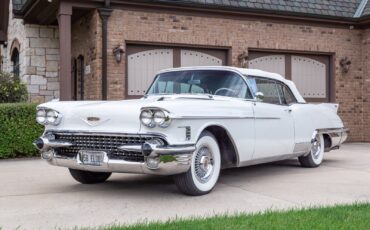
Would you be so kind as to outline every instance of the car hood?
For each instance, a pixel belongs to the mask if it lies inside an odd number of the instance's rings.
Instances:
[[[86,101],[66,102],[62,101],[50,102],[39,105],[38,108],[48,108],[56,110],[62,114],[62,122],[57,126],[46,125],[47,130],[79,131],[98,132],[121,133],[136,133],[140,132],[141,123],[139,118],[142,107],[148,107],[150,108],[155,107],[164,109],[170,112],[172,115],[181,117],[200,116],[200,117],[219,116],[228,117],[252,116],[253,114],[247,114],[240,109],[240,100],[226,97],[202,95],[156,95],[141,99],[117,101]]]
[[[39,105],[38,108],[47,108],[57,110],[62,116],[62,122],[57,126],[46,125],[46,128],[49,129],[69,131],[109,132],[112,133],[138,133],[140,129],[140,122],[139,118],[140,114],[140,109],[144,106],[156,99],[139,99],[137,100],[111,101],[80,101],[72,102],[68,101],[58,102],[50,102]]]

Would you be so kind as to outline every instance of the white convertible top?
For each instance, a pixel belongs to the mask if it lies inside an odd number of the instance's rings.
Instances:
[[[226,66],[198,66],[196,67],[185,67],[173,68],[161,70],[158,74],[162,73],[175,71],[192,70],[224,70],[233,71],[245,76],[252,76],[269,78],[271,79],[280,81],[284,83],[289,87],[299,103],[304,103],[306,102],[297,89],[295,85],[292,81],[286,79],[280,75],[276,73],[273,73],[256,69],[251,69],[234,67]]]

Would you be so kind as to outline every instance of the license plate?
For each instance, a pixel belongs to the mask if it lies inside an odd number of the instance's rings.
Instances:
[[[84,151],[80,151],[79,154],[80,160],[83,165],[101,166],[103,164],[104,160],[105,152],[99,151],[88,151],[82,150]]]

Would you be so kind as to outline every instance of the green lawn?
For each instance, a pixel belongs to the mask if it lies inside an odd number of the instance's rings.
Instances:
[[[234,216],[218,216],[210,218],[196,218],[188,220],[174,220],[162,223],[159,222],[146,224],[140,224],[129,226],[114,226],[99,228],[104,230],[149,229],[233,229],[264,229],[268,230],[277,229],[306,229],[310,230],[323,229],[354,229],[358,230],[362,229],[370,230],[370,204],[356,204],[352,205],[320,208],[314,208],[298,210],[292,210],[279,212],[273,211],[250,215],[246,214],[242,214]]]

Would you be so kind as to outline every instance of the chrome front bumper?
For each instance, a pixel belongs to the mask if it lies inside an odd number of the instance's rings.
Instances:
[[[187,172],[190,168],[193,153],[196,149],[195,145],[179,146],[159,146],[158,143],[146,143],[142,145],[123,145],[118,148],[123,150],[141,152],[144,154],[144,162],[138,162],[114,159],[109,159],[108,153],[104,152],[103,162],[99,166],[91,165],[87,165],[82,162],[80,158],[80,154],[77,154],[76,157],[68,157],[57,154],[56,148],[73,146],[74,143],[62,141],[54,141],[44,138],[40,138],[33,144],[40,150],[42,158],[52,165],[87,171],[100,172],[132,173],[162,175],[173,175]]]

